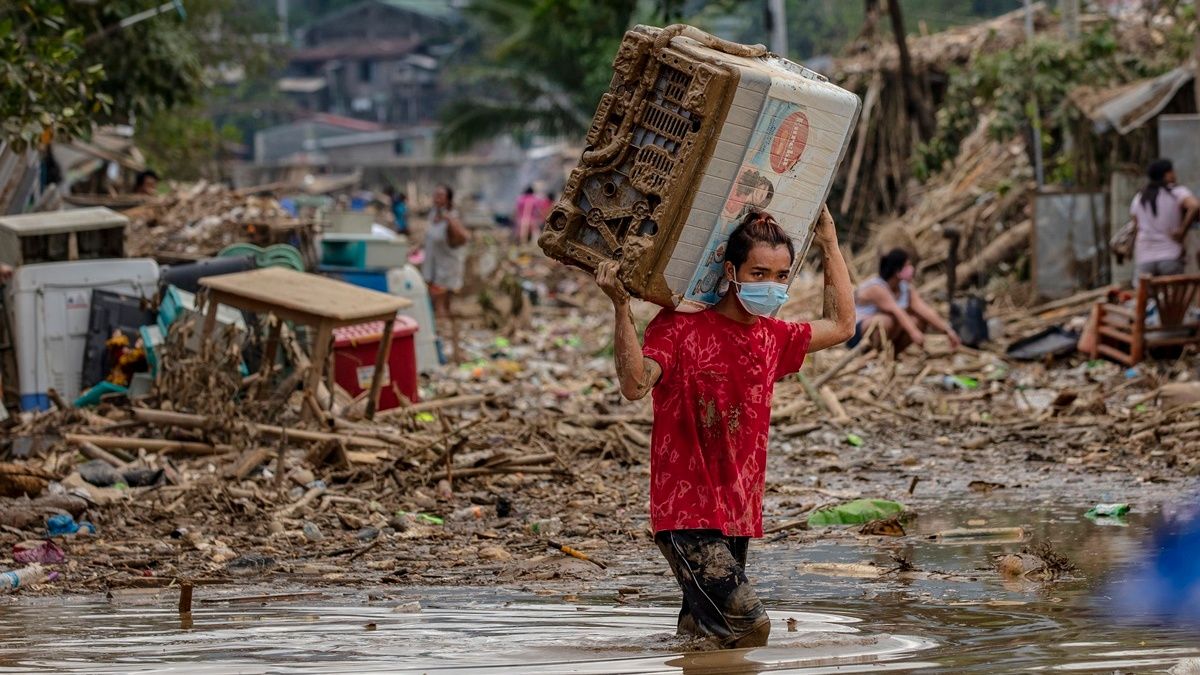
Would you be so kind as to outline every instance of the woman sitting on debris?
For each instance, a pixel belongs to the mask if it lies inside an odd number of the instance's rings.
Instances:
[[[1159,159],[1151,163],[1147,170],[1148,182],[1134,198],[1129,211],[1137,233],[1134,241],[1135,281],[1143,275],[1158,276],[1182,274],[1185,269],[1183,241],[1189,226],[1196,221],[1200,208],[1200,202],[1186,187],[1175,185],[1176,177],[1171,160]]]
[[[451,309],[451,298],[462,289],[467,251],[470,235],[453,204],[453,191],[449,186],[441,185],[434,190],[433,203],[424,240],[423,276],[428,285],[434,311],[438,318],[448,319],[450,323],[455,362],[460,360],[457,321]]]
[[[905,249],[895,248],[880,259],[879,274],[862,283],[855,292],[856,330],[847,346],[854,348],[870,333],[871,347],[879,349],[885,337],[891,342],[897,354],[912,344],[923,346],[925,326],[931,325],[947,335],[952,348],[960,347],[961,341],[954,329],[925,302],[911,283],[914,273],[914,268]]]

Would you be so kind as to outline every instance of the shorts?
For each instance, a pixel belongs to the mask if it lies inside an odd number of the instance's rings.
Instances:
[[[855,331],[853,335],[846,344],[848,348],[852,349],[858,346],[864,336],[864,321],[858,321],[855,326]]]
[[[711,639],[724,648],[758,647],[766,644],[770,628],[770,621],[761,602],[757,597],[745,574],[749,537],[730,537],[716,530],[673,530],[656,533],[655,541],[667,560],[683,593],[683,600],[677,627],[677,635]]]
[[[1141,275],[1160,276],[1166,276],[1183,274],[1185,270],[1185,261],[1181,259],[1162,260],[1136,264],[1134,279],[1135,288]]]

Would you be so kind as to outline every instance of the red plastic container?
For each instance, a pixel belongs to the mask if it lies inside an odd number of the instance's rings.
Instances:
[[[379,345],[382,338],[383,322],[374,322],[334,329],[334,380],[354,397],[369,389],[374,372],[374,366]],[[397,392],[414,402],[418,400],[417,373],[414,336],[418,329],[416,321],[406,316],[398,315],[393,326],[393,339],[381,388],[378,410],[385,410],[398,407],[400,402]]]

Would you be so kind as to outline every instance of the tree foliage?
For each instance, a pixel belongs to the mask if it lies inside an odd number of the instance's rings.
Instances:
[[[463,151],[478,142],[505,134],[575,135],[587,129],[595,103],[611,80],[611,59],[636,10],[637,0],[613,0],[603,3],[586,0],[476,0],[466,9],[468,19],[478,32],[480,58],[460,67],[458,80],[471,93],[450,102],[441,113],[442,127],[437,138],[439,151]]]
[[[979,122],[981,111],[994,111],[988,131],[992,137],[1000,140],[1013,138],[1029,129],[1035,122],[1042,131],[1046,163],[1051,170],[1051,180],[1068,181],[1073,177],[1062,174],[1070,168],[1065,156],[1058,155],[1068,130],[1078,121],[1080,112],[1068,99],[1069,92],[1081,85],[1107,86],[1162,73],[1166,64],[1121,51],[1110,23],[1085,33],[1077,43],[1049,37],[1040,37],[1011,51],[980,55],[966,67],[952,72],[945,99],[937,113],[937,130],[933,138],[919,146],[913,160],[915,173],[921,181],[938,170],[957,153],[959,143]]]
[[[107,113],[111,108],[111,99],[97,88],[102,85],[105,74],[103,65],[84,58],[84,29],[70,23],[64,3],[57,0],[24,0],[0,6],[0,140],[22,149],[54,135],[76,135],[90,129],[90,116]]]
[[[171,10],[121,29],[121,20],[161,5],[161,0],[108,0],[104,2],[83,2],[76,0],[19,0],[0,4],[0,107],[4,137],[18,143],[31,143],[47,136],[67,137],[87,134],[93,124],[137,121],[165,111],[197,104],[224,66],[234,64],[250,73],[270,63],[270,47],[257,37],[257,31],[275,26],[268,10],[252,0],[187,0],[185,16]]]
[[[520,138],[535,134],[550,136],[578,136],[588,128],[595,106],[611,79],[611,62],[624,32],[636,21],[660,24],[681,21],[743,43],[767,42],[768,32],[764,1],[752,0],[472,0],[465,12],[476,33],[477,56],[461,66],[459,82],[472,92],[448,103],[442,111],[438,147],[441,152],[463,150],[478,142],[510,133]],[[787,0],[790,55],[802,57],[837,51],[861,29],[864,4],[859,0]],[[1007,0],[904,0],[904,8],[926,18],[931,29],[966,22],[1012,9]]]

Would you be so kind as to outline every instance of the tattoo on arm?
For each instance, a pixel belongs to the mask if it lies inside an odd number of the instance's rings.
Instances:
[[[661,375],[661,368],[657,362],[652,359],[643,357],[643,376],[637,387],[638,398],[644,397],[655,385]]]

